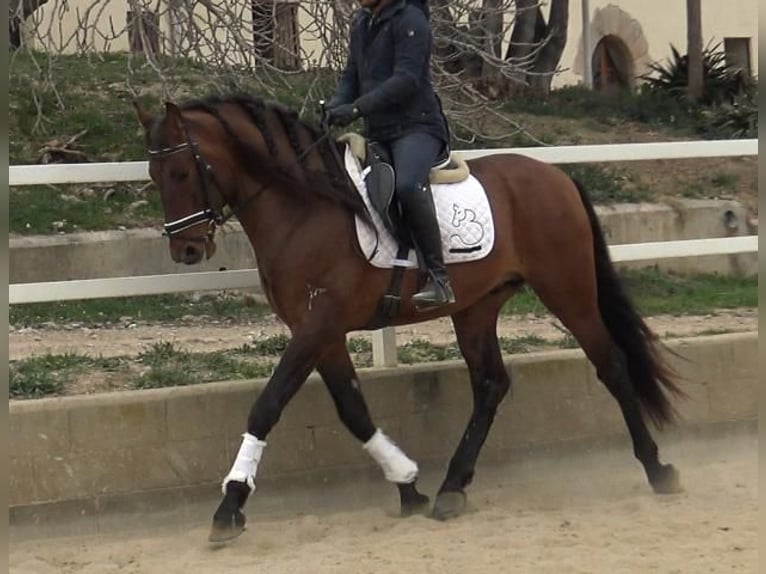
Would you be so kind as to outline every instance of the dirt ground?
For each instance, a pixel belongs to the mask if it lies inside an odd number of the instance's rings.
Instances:
[[[9,359],[14,360],[49,353],[57,354],[71,352],[102,357],[135,355],[161,341],[171,342],[179,348],[194,352],[210,351],[234,348],[258,339],[288,333],[283,324],[273,318],[264,318],[256,323],[228,325],[138,325],[131,323],[118,327],[93,329],[80,327],[67,327],[38,329],[28,328],[14,329],[9,334]],[[669,338],[719,332],[757,331],[757,309],[718,310],[708,315],[688,316],[658,315],[647,319],[648,324],[659,336]],[[520,317],[501,316],[498,325],[498,336],[505,337],[537,336],[545,340],[558,341],[564,336],[561,326],[551,318],[529,315]],[[451,322],[446,318],[397,328],[397,340],[399,344],[416,339],[424,339],[434,344],[443,344],[455,341]]]
[[[228,546],[217,549],[206,544],[208,512],[200,512],[198,523],[104,535],[15,542],[8,547],[11,574],[106,574],[110,573],[215,574],[254,572],[276,574],[399,574],[403,573],[474,574],[611,574],[655,572],[659,574],[756,573],[758,558],[758,477],[757,438],[754,433],[740,433],[724,436],[660,442],[664,460],[674,462],[681,470],[685,493],[663,497],[652,495],[628,448],[551,458],[539,458],[495,466],[481,465],[469,493],[470,512],[456,520],[443,524],[421,516],[403,520],[393,516],[395,501],[368,500],[371,507],[350,511],[341,508],[322,514],[313,514],[311,507],[287,517],[259,519],[251,514],[249,530]],[[265,488],[258,496],[269,496]]]

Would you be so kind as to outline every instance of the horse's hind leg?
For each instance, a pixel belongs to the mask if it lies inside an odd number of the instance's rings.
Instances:
[[[580,343],[587,356],[596,368],[597,375],[618,404],[630,434],[635,455],[642,465],[653,489],[658,493],[673,493],[681,490],[678,472],[672,465],[663,465],[659,459],[658,447],[646,425],[628,368],[625,354],[612,339],[598,316],[593,316],[589,319],[582,317],[573,318],[560,317],[563,323]]]
[[[630,349],[621,349],[604,323],[598,303],[595,281],[595,273],[587,271],[589,266],[581,263],[577,271],[577,258],[562,259],[553,265],[573,265],[572,269],[557,268],[557,273],[571,278],[565,285],[553,277],[548,280],[529,276],[528,282],[549,310],[556,315],[569,330],[581,346],[588,358],[595,367],[599,378],[619,405],[631,437],[635,456],[642,463],[651,486],[658,493],[672,493],[681,490],[678,473],[672,465],[662,465],[659,459],[658,448],[647,427],[636,390],[636,385],[656,388],[657,382],[652,380],[632,380],[626,356]],[[624,328],[637,329],[627,319]],[[614,286],[598,284],[605,292]],[[642,340],[638,344],[648,344]]]
[[[460,515],[465,507],[465,488],[472,480],[477,459],[494,420],[497,409],[510,387],[510,378],[503,363],[496,331],[497,316],[500,308],[512,291],[504,290],[453,316],[453,321],[459,346],[468,367],[473,396],[473,410],[466,429],[456,450],[450,461],[447,473],[434,504],[433,517],[441,521]]]
[[[345,339],[328,348],[317,365],[317,369],[329,390],[341,420],[355,438],[359,440],[374,459],[381,465],[388,480],[395,483],[399,489],[402,517],[425,512],[429,503],[428,497],[419,493],[416,488],[418,467],[373,424],[364,398],[360,390],[354,367],[345,346]]]

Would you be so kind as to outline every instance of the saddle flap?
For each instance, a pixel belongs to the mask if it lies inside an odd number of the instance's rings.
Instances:
[[[393,168],[390,164],[383,162],[376,162],[368,166],[364,180],[367,187],[371,203],[377,212],[382,215],[386,215],[393,201],[395,186],[395,174]]]
[[[398,204],[394,201],[395,193],[395,172],[388,151],[383,147],[370,142],[367,146],[365,174],[364,179],[371,205],[381,218],[386,229],[393,235],[403,240],[402,233],[402,228],[399,216]]]

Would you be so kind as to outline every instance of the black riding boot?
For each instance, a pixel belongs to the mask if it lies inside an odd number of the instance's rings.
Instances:
[[[407,220],[410,226],[412,235],[428,274],[427,282],[421,291],[413,295],[412,300],[418,310],[424,310],[455,302],[455,297],[450,285],[448,275],[444,264],[440,231],[436,215],[430,186],[425,185],[409,196],[405,207]]]

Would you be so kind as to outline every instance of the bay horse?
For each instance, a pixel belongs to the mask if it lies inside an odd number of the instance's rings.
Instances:
[[[316,368],[331,395],[341,421],[399,489],[402,515],[428,512],[430,500],[416,489],[418,466],[373,421],[358,384],[357,376],[345,344],[348,332],[367,329],[393,272],[372,266],[361,253],[355,234],[355,217],[370,222],[370,215],[338,159],[340,143],[290,109],[249,95],[233,94],[177,103],[166,102],[164,112],[155,116],[135,103],[148,148],[150,176],[159,189],[172,260],[192,265],[215,253],[215,227],[235,214],[254,248],[262,289],[275,313],[291,331],[291,339],[271,377],[251,407],[241,447],[223,484],[223,498],[213,517],[210,541],[222,542],[240,535],[245,526],[244,504],[255,487],[256,472],[268,436],[286,405]],[[450,315],[469,374],[474,408],[429,513],[442,520],[460,516],[466,505],[465,488],[471,483],[478,457],[499,405],[512,384],[502,359],[495,327],[501,306],[526,283],[577,340],[621,410],[637,457],[655,493],[672,493],[681,490],[678,471],[670,464],[663,464],[645,419],[649,418],[659,427],[675,417],[669,395],[684,395],[660,353],[660,343],[631,304],[613,267],[594,207],[582,187],[557,167],[517,154],[497,154],[469,161],[470,171],[486,190],[496,231],[494,248],[481,260],[448,266],[457,302],[441,308],[418,312],[409,299],[424,277],[415,269],[405,271],[401,285],[402,303],[391,325],[403,325]]]

